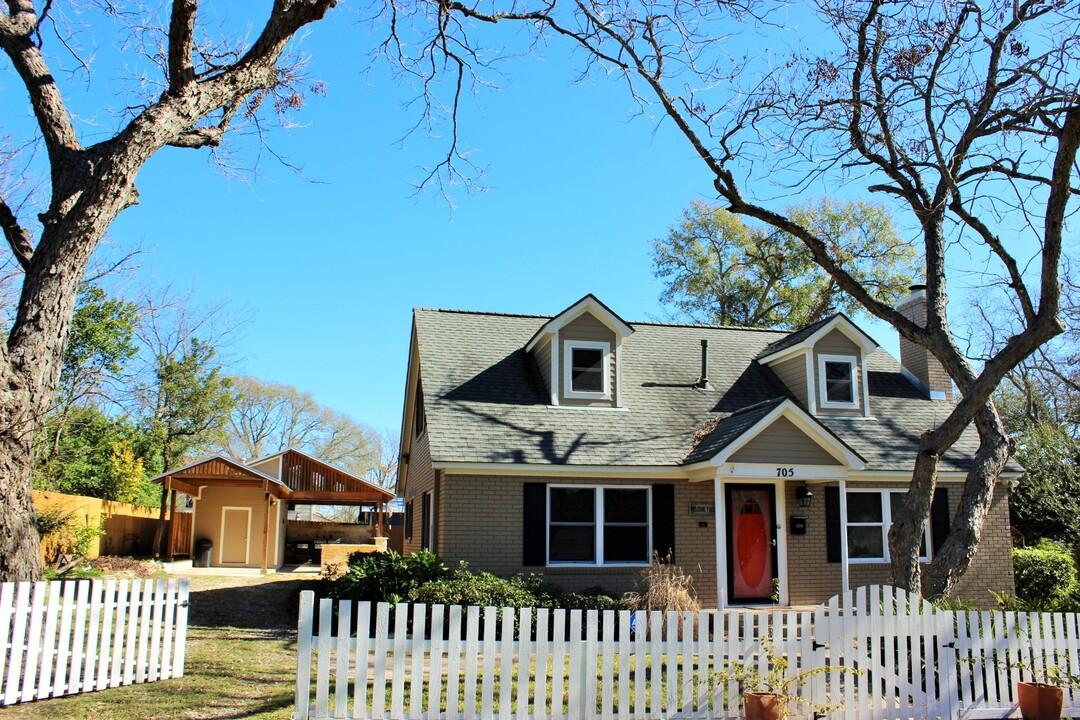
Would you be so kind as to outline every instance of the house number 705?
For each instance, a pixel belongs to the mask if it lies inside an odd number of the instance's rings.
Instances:
[[[784,478],[795,477],[795,472],[794,468],[781,467],[776,469],[776,476]]]

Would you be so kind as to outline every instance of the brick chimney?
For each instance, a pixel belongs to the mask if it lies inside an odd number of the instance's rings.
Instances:
[[[930,399],[953,401],[953,388],[951,380],[937,359],[925,348],[901,336],[900,341],[900,358],[904,373],[927,393]],[[905,317],[920,326],[925,326],[927,318],[927,305],[926,286],[920,284],[910,286],[911,294],[897,304],[896,309]]]

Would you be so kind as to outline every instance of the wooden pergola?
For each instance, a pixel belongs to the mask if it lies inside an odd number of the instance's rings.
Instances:
[[[198,499],[204,487],[245,487],[260,488],[264,491],[263,522],[262,573],[267,571],[270,517],[272,504],[279,501],[317,505],[371,505],[377,509],[377,533],[382,536],[386,505],[395,495],[391,492],[297,450],[289,449],[245,464],[222,455],[213,456],[165,473],[152,480],[162,484],[169,497],[170,516],[166,521],[164,502],[159,520],[163,529],[168,524],[167,559],[172,562],[176,549],[172,525],[176,510],[176,493],[181,492]],[[256,469],[256,465],[267,466],[273,459],[279,459],[278,469],[280,478]]]

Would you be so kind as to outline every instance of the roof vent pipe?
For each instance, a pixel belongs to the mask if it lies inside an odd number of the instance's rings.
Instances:
[[[707,390],[713,389],[709,381],[708,374],[708,349],[709,341],[706,339],[701,339],[701,372],[697,387]]]

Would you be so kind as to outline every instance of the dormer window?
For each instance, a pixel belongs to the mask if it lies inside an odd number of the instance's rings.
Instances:
[[[820,355],[818,370],[820,393],[820,405],[824,408],[835,408],[850,409],[858,407],[857,373],[857,359],[852,356]]]
[[[565,395],[569,398],[592,399],[610,399],[610,386],[609,357],[611,350],[609,343],[583,341],[568,341],[565,343],[564,372]]]

